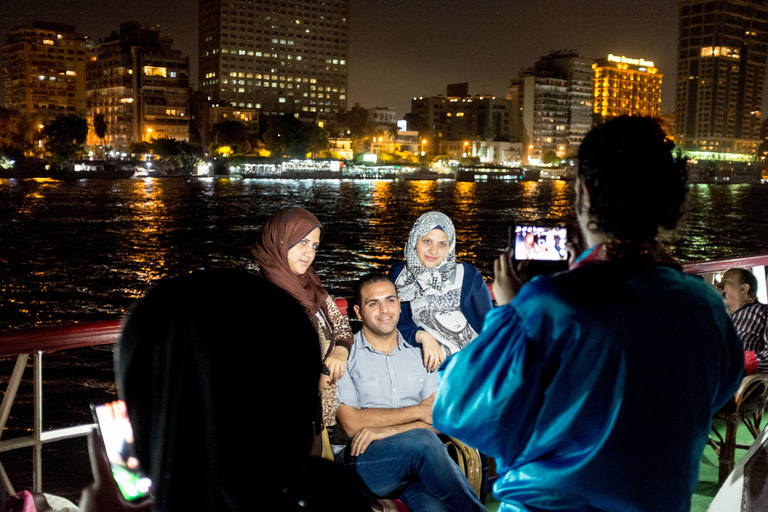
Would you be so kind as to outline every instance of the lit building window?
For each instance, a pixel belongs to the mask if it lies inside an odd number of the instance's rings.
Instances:
[[[143,71],[146,76],[156,76],[167,77],[167,69],[164,67],[144,66]]]

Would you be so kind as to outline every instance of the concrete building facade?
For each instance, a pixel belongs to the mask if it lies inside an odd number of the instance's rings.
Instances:
[[[454,84],[448,88],[449,92],[462,91],[466,96],[438,96],[412,98],[411,111],[407,117],[409,121],[409,129],[418,131],[422,139],[427,141],[425,152],[437,153],[444,146],[443,141],[469,142],[470,147],[473,139],[509,141],[513,136],[511,118],[513,114],[511,100],[482,95],[468,96],[467,87],[456,88],[457,85],[465,86],[466,84]]]
[[[347,60],[348,0],[295,0],[289,3],[275,0],[201,0],[199,6],[199,87],[211,104],[253,109],[263,115],[289,114],[311,122],[326,123],[337,113],[346,112],[347,90]]]
[[[37,124],[46,124],[59,115],[84,114],[86,109],[86,36],[76,32],[74,26],[47,22],[34,22],[31,27],[18,27],[11,30],[3,47],[3,68],[5,99],[5,107],[33,115]]]
[[[511,80],[508,95],[515,113],[512,134],[523,143],[524,163],[533,163],[541,160],[546,153],[553,152],[559,157],[575,152],[592,125],[593,103],[592,62],[574,53],[565,51],[553,53],[542,58],[530,68],[520,71],[517,79]]]
[[[105,144],[119,151],[126,151],[131,142],[149,141],[155,138],[167,138],[188,141],[190,117],[189,60],[173,47],[173,40],[160,34],[160,30],[141,27],[136,21],[120,25],[120,32],[103,39],[97,46],[96,54],[87,65],[88,108],[90,121],[98,114],[104,115],[106,126]]]
[[[761,110],[768,49],[768,4],[758,0],[681,0],[679,7],[679,31],[677,85],[676,90],[676,142],[686,150],[754,155],[760,142]]]

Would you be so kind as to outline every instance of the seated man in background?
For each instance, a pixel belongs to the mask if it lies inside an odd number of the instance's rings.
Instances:
[[[732,268],[725,272],[717,286],[721,292],[738,334],[744,343],[746,375],[750,375],[759,372],[768,372],[768,306],[757,301],[758,282],[756,276],[746,268]]]
[[[345,446],[335,446],[336,460],[347,467],[357,476],[369,494],[382,498],[400,498],[412,512],[448,510],[458,512],[482,511],[486,510],[432,427],[431,411],[435,387],[435,374],[428,372],[424,366],[420,348],[408,345],[397,330],[401,304],[394,285],[385,274],[368,274],[357,282],[354,311],[362,322],[362,328],[355,336],[346,371],[338,383],[339,406],[336,419],[352,441]]]
[[[494,494],[502,502],[499,512],[544,511],[641,511],[688,512],[698,479],[700,458],[707,442],[712,416],[735,394],[743,375],[743,346],[717,292],[701,279],[686,275],[656,239],[659,228],[673,229],[681,215],[687,190],[685,161],[673,159],[671,143],[655,119],[623,116],[612,119],[590,131],[580,145],[574,207],[579,226],[589,247],[566,272],[537,277],[524,285],[513,270],[507,252],[495,262],[494,294],[499,306],[488,313],[481,333],[469,346],[448,358],[438,371],[438,389],[433,408],[434,426],[495,458],[499,478],[494,485]]]

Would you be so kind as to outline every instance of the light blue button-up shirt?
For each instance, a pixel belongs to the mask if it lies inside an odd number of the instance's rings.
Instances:
[[[377,351],[366,340],[362,329],[355,335],[353,345],[351,349],[345,374],[338,382],[338,402],[357,409],[372,408],[400,408],[417,405],[436,391],[436,380],[435,373],[429,373],[424,366],[420,347],[414,347],[406,343],[398,330],[398,342],[396,347],[387,355]]]

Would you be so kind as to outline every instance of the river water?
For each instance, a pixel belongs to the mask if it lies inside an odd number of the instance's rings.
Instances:
[[[397,181],[170,179],[94,180],[62,181],[44,179],[0,180],[0,329],[9,330],[35,326],[111,319],[123,315],[132,302],[157,280],[202,268],[243,266],[248,260],[250,247],[264,222],[281,207],[301,205],[316,214],[324,225],[324,236],[314,265],[330,294],[337,297],[349,297],[355,279],[370,271],[385,271],[400,258],[412,222],[425,211],[439,210],[453,218],[457,235],[457,260],[472,263],[486,276],[492,276],[492,260],[506,244],[509,224],[574,220],[572,183],[562,182],[508,182],[458,183],[451,181]],[[688,212],[676,231],[663,236],[672,253],[682,261],[715,259],[768,253],[768,185],[706,185],[691,186]],[[99,347],[46,355],[45,374],[46,427],[89,420],[88,402],[109,400],[114,393],[110,347]],[[72,496],[87,482],[87,472],[50,470],[43,476],[46,489]],[[14,408],[4,438],[22,434],[31,417],[28,388]],[[61,448],[46,449],[46,459],[70,455],[69,467],[82,465],[84,441],[80,438]],[[0,460],[12,467],[11,478],[17,488],[28,488],[27,469],[6,461],[9,455],[1,455]],[[8,382],[9,362],[0,368],[0,383]]]

